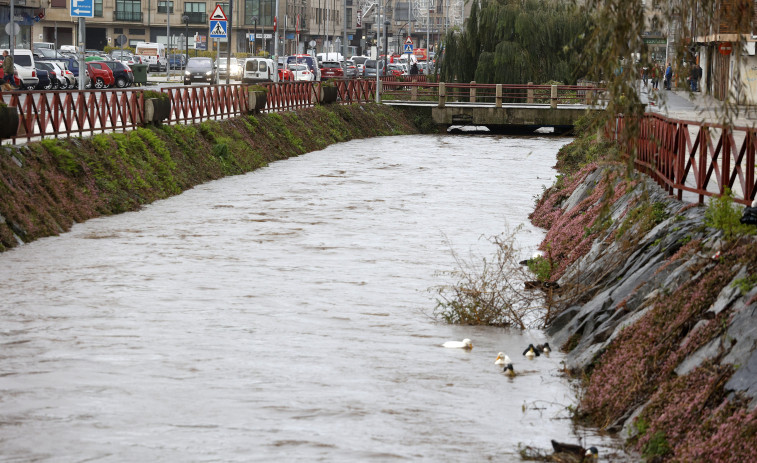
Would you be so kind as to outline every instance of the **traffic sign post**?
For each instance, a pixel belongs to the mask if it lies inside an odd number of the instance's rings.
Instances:
[[[403,46],[403,53],[410,54],[414,53],[413,52],[413,44],[411,43],[405,43]]]

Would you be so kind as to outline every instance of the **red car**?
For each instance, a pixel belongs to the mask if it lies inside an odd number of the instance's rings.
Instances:
[[[278,78],[280,82],[289,81],[294,81],[294,76],[291,70],[286,67],[285,63],[281,62],[278,65]]]
[[[87,68],[87,72],[92,82],[92,86],[99,89],[113,86],[115,83],[115,77],[110,67],[103,63],[95,61],[86,62]]]
[[[21,87],[21,83],[18,76],[17,72],[14,72],[14,81],[13,85],[20,89]],[[4,72],[1,66],[0,68],[0,84],[4,83]]]
[[[334,61],[323,61],[320,65],[321,79],[324,80],[331,78],[340,78],[344,77],[344,71],[342,67],[341,63]]]

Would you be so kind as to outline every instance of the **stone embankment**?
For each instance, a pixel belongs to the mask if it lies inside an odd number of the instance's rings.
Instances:
[[[757,461],[757,279],[757,239],[737,224],[743,208],[722,200],[707,207],[682,203],[672,198],[648,178],[629,171],[625,163],[593,162],[564,175],[540,198],[531,221],[549,230],[541,247],[552,262],[552,281],[559,282],[558,311],[547,327],[554,344],[567,352],[566,368],[583,381],[582,396],[575,418],[621,434],[632,450],[640,452],[647,461]],[[608,145],[583,141],[579,149],[613,149]],[[562,161],[575,155],[575,147],[562,153]]]
[[[417,133],[416,127],[408,118],[423,119],[417,114],[405,114],[383,105],[330,105],[284,113],[259,114],[220,121],[209,121],[194,125],[170,125],[142,128],[125,133],[103,134],[88,138],[50,139],[21,146],[3,147],[0,151],[0,252],[26,242],[67,231],[74,224],[94,217],[138,209],[142,205],[180,193],[198,184],[230,175],[242,174],[266,165],[270,162],[322,149],[333,143],[375,136]]]

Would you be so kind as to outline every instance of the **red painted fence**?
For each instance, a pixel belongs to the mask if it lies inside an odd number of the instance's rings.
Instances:
[[[754,199],[757,188],[755,181],[755,156],[757,152],[757,128],[729,127],[723,125],[672,119],[655,114],[646,113],[639,122],[639,136],[631,140],[625,140],[624,133],[627,121],[621,116],[617,117],[608,131],[611,138],[623,143],[628,153],[635,153],[634,161],[637,169],[649,175],[671,194],[682,200],[685,192],[696,195],[699,203],[704,203],[704,196],[718,196],[723,194],[728,187],[733,193],[735,200],[748,206]]]
[[[10,139],[12,143],[49,138],[90,135],[97,133],[131,130],[145,124],[144,115],[145,101],[143,89],[95,89],[80,91],[16,91],[0,95],[6,104],[17,108],[19,116],[19,128],[16,135]],[[170,96],[171,110],[167,123],[192,123],[212,119],[222,119],[250,113],[248,95],[249,85],[234,85],[162,87],[160,91]],[[321,103],[321,87],[325,84],[318,82],[283,82],[261,84],[268,90],[266,106],[262,111],[284,111],[308,107]],[[341,104],[362,103],[375,100],[375,82],[353,79],[336,82],[339,98],[336,102]]]

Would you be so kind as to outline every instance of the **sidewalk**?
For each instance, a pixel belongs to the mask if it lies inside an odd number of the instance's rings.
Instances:
[[[665,90],[659,89],[653,92],[651,82],[646,88],[642,82],[639,89],[642,102],[648,105],[646,111],[657,113],[673,118],[698,122],[703,121],[714,123],[724,123],[725,114],[724,103],[703,92],[690,92],[684,89]],[[732,125],[747,127],[757,126],[757,113],[754,108],[743,105],[736,105],[731,108]]]

